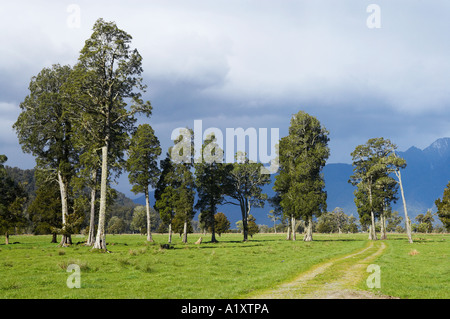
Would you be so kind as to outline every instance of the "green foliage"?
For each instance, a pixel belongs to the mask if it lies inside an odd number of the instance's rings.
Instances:
[[[316,227],[316,231],[320,233],[355,233],[359,230],[355,222],[356,221],[355,217],[346,215],[341,208],[337,207],[331,212],[324,213],[318,218],[318,222]]]
[[[16,183],[8,174],[3,164],[7,161],[7,157],[4,155],[0,155],[0,231],[6,235],[6,241],[8,244],[8,232],[12,231],[15,228],[25,227],[26,219],[23,213],[23,207],[27,199],[27,195],[21,185]]]
[[[386,216],[390,210],[391,203],[397,200],[396,194],[398,189],[398,183],[389,175],[395,170],[406,165],[403,159],[396,157],[393,153],[396,147],[390,141],[383,138],[373,138],[368,140],[366,144],[358,145],[351,154],[353,159],[354,173],[350,178],[349,182],[358,188],[354,191],[355,197],[355,202],[360,218],[360,224],[366,226],[371,224],[373,230],[371,234],[372,238],[375,239],[375,218],[378,216]]]
[[[302,218],[306,221],[314,215],[319,216],[322,212],[326,211],[326,193],[323,188],[325,187],[322,170],[329,156],[328,137],[329,132],[324,128],[316,118],[302,111],[300,111],[292,117],[289,129],[289,135],[280,139],[279,152],[279,159],[280,167],[279,174],[276,178],[274,189],[278,194],[280,198],[279,202],[285,216],[287,217]]]
[[[230,227],[230,222],[224,213],[220,212],[219,212],[214,216],[215,224],[215,230],[220,237],[222,233],[225,233],[229,231]]]
[[[270,183],[270,175],[262,173],[263,166],[261,163],[257,163],[250,161],[246,153],[240,152],[238,151],[236,155],[236,162],[230,165],[231,169],[223,189],[226,189],[227,195],[235,200],[234,205],[239,205],[241,210],[244,241],[248,239],[246,235],[250,235],[248,222],[249,218],[249,212],[252,207],[264,207],[265,200],[267,199],[267,195],[262,192],[262,187]]]
[[[436,206],[438,209],[437,214],[442,223],[447,230],[448,231],[450,231],[450,182],[449,182],[446,189],[444,191],[442,199],[437,199],[435,202]]]
[[[61,203],[59,186],[54,182],[42,185],[36,192],[36,197],[27,209],[29,215],[34,226],[34,234],[42,234],[57,233],[56,229],[62,227],[61,216]]]
[[[248,234],[252,237],[254,236],[252,235],[259,233],[259,228],[257,224],[256,223],[256,219],[254,216],[250,215],[248,217]]]
[[[114,216],[109,220],[108,224],[108,228],[107,229],[108,233],[115,234],[119,234],[124,232],[126,227],[126,225],[124,221],[120,218],[116,216]]]
[[[202,147],[202,158],[194,164],[195,170],[195,185],[197,190],[198,198],[195,208],[201,212],[201,218],[200,223],[204,224],[206,228],[211,228],[212,234],[211,242],[215,242],[215,229],[214,216],[217,210],[217,206],[224,202],[224,197],[227,191],[225,185],[227,185],[226,178],[232,167],[223,163],[223,151],[216,142],[217,141],[213,133],[206,138]]]
[[[143,124],[138,126],[137,130],[133,135],[128,149],[127,170],[129,173],[129,182],[133,185],[132,190],[135,194],[140,193],[145,193],[147,196],[149,186],[154,187],[156,186],[159,176],[159,171],[157,163],[157,159],[161,152],[160,144],[152,128],[149,124]]]

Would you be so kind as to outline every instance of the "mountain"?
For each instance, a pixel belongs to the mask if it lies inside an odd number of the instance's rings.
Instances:
[[[397,152],[407,161],[407,167],[401,171],[409,217],[413,220],[419,213],[424,213],[429,209],[434,207],[434,201],[442,196],[445,188],[450,179],[450,138],[440,138],[423,150],[413,146],[404,152]],[[353,194],[355,188],[348,181],[353,172],[352,164],[338,163],[326,164],[323,170],[327,194],[327,207],[329,212],[340,206],[348,215],[358,217]],[[218,207],[218,211],[226,214],[231,223],[231,227],[235,229],[235,223],[241,219],[241,214],[239,206],[227,204]],[[267,201],[264,208],[252,208],[251,214],[255,216],[257,224],[274,225],[267,216],[272,207]],[[264,187],[263,191],[270,197],[274,196],[273,185],[276,175],[271,175],[272,183]],[[393,209],[399,211],[403,216],[403,209],[402,202],[398,193],[399,200],[393,205]],[[145,205],[145,197],[141,196],[133,201],[137,204]],[[150,193],[150,205],[154,205],[154,195]],[[198,218],[198,213],[194,218]]]

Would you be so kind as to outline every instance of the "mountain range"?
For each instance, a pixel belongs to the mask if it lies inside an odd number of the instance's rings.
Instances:
[[[450,138],[440,138],[422,150],[414,146],[403,152],[397,153],[407,161],[407,167],[402,170],[402,178],[409,216],[414,222],[414,217],[421,213],[425,213],[429,209],[436,210],[434,203],[437,198],[441,198],[444,190],[450,179]],[[323,170],[327,194],[327,207],[330,212],[336,207],[342,208],[346,214],[358,217],[353,194],[355,188],[348,181],[353,172],[352,164],[340,163],[332,163],[326,165]],[[225,213],[231,223],[231,227],[235,229],[235,223],[241,219],[241,214],[238,206],[228,204],[218,207],[218,211]],[[267,202],[264,208],[252,208],[251,213],[256,219],[257,224],[274,225],[267,216],[272,207]],[[272,183],[263,188],[264,192],[270,197],[275,194],[272,188],[276,176],[272,174]],[[398,210],[403,217],[403,208],[401,198],[393,206],[393,210]],[[145,197],[139,197],[133,201],[141,205],[145,205]],[[151,206],[155,203],[151,193]]]

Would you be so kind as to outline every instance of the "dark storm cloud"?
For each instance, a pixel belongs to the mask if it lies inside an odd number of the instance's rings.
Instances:
[[[450,136],[448,105],[450,101],[450,44],[446,30],[450,30],[450,21],[447,16],[450,6],[448,1],[421,2],[417,1],[299,1],[160,1],[71,1],[80,11],[80,25],[71,25],[68,21],[74,11],[69,10],[69,2],[24,1],[7,3],[0,6],[0,29],[9,31],[0,33],[0,41],[4,44],[0,53],[0,95],[2,127],[1,152],[15,146],[20,150],[16,137],[5,128],[15,121],[18,104],[26,96],[29,79],[42,69],[56,63],[73,65],[97,18],[113,21],[133,36],[132,44],[143,56],[144,79],[149,88],[145,98],[150,99],[154,108],[152,118],[139,120],[151,123],[165,148],[171,145],[170,135],[173,129],[193,125],[193,120],[202,119],[204,127],[280,128],[280,136],[286,135],[291,115],[303,109],[318,118],[330,130],[331,162],[347,162],[354,147],[372,137],[383,136],[390,138],[403,149],[413,145],[425,147],[439,137]],[[381,29],[367,28],[367,5],[375,2],[381,9]]]

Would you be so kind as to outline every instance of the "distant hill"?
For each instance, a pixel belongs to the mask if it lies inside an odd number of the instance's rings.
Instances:
[[[408,212],[412,220],[420,213],[425,213],[429,208],[434,209],[434,201],[442,196],[444,190],[450,179],[450,138],[442,138],[437,140],[429,146],[422,150],[414,146],[405,151],[398,154],[407,160],[407,167],[402,170],[402,176],[407,204]],[[339,163],[332,163],[326,165],[323,171],[324,175],[327,194],[327,204],[329,212],[336,207],[340,207],[349,215],[358,216],[354,202],[354,197],[353,192],[355,188],[348,181],[353,172],[353,168],[351,164]],[[235,223],[241,219],[240,207],[233,205],[222,205],[217,210],[225,213],[231,222],[231,227],[235,229]],[[264,208],[252,208],[251,214],[255,215],[257,224],[265,224],[271,227],[272,223],[266,216],[272,208],[267,202]],[[273,186],[275,175],[272,175],[272,184],[265,186],[264,191],[270,197],[274,195]],[[393,205],[393,209],[399,211],[403,216],[403,209],[401,199]],[[143,196],[134,200],[134,202],[141,205],[145,205],[145,199]],[[150,195],[151,206],[154,204],[154,197],[152,192]]]

